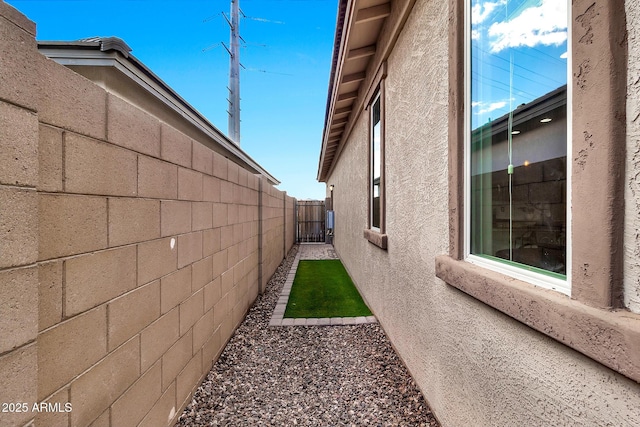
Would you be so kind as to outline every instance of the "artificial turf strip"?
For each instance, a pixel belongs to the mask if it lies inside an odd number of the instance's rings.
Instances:
[[[304,260],[299,262],[286,309],[283,318],[313,318],[370,316],[371,312],[362,299],[340,260]]]

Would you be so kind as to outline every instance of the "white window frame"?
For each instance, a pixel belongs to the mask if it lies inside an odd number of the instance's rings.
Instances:
[[[572,247],[571,206],[572,161],[572,70],[571,66],[572,60],[571,1],[567,0],[567,28],[568,36],[567,43],[568,49],[567,72],[567,169],[566,202],[567,206],[566,231],[566,281],[505,263],[484,258],[471,253],[471,155],[471,115],[470,111],[471,101],[471,63],[470,59],[471,49],[471,6],[472,0],[465,0],[464,23],[464,103],[465,107],[464,120],[464,259],[470,263],[501,273],[546,289],[551,289],[562,293],[571,296]]]

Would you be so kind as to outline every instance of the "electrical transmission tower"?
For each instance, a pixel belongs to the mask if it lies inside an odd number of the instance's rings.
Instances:
[[[228,112],[229,116],[228,121],[228,137],[239,146],[240,144],[240,80],[239,41],[240,37],[239,30],[239,0],[231,0],[231,21],[227,20],[230,26],[231,33],[230,40],[230,49],[228,49],[230,55],[229,78],[229,105]]]
[[[240,62],[239,56],[240,40],[246,43],[240,35],[240,14],[244,18],[251,19],[256,21],[280,24],[284,24],[284,22],[271,20],[262,18],[248,17],[242,11],[239,6],[239,0],[231,0],[231,15],[229,19],[223,11],[222,14],[230,28],[230,48],[223,42],[221,43],[230,55],[229,75],[228,120],[228,137],[239,146],[240,141],[240,67],[246,69]],[[264,70],[250,69],[250,71],[257,71],[265,73],[271,73]],[[205,51],[212,47],[209,47],[202,50]],[[289,75],[284,73],[275,73]]]

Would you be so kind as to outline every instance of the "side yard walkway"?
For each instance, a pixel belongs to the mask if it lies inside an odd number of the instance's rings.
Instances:
[[[269,321],[298,249],[295,245],[269,283],[264,294],[260,295],[207,377],[182,415],[177,425],[185,427],[226,425],[233,426],[257,425],[272,426],[357,426],[364,425],[387,426],[439,426],[412,379],[395,353],[384,333],[377,323],[343,326],[269,327]]]

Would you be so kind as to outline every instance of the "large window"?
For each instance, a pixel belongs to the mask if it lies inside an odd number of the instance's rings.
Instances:
[[[567,112],[568,36],[567,27],[568,21],[567,0],[469,0],[468,9],[467,86],[466,161],[467,223],[466,252],[469,260],[513,274],[537,284],[569,293],[567,281],[568,215],[567,155],[568,127]]]
[[[593,1],[572,1],[569,13],[564,12],[564,0],[550,2],[457,0],[449,3],[452,28],[449,41],[449,195],[449,254],[436,257],[436,275],[446,283],[525,324],[636,381],[640,381],[640,354],[630,343],[639,342],[639,319],[625,310],[610,310],[625,306],[622,298],[624,206],[625,182],[620,171],[625,160],[627,71],[627,26],[623,0]],[[558,116],[567,122],[565,147],[553,141],[564,136],[561,130],[550,127],[559,123]],[[569,293],[571,298],[528,285],[525,281]],[[559,60],[567,59],[569,83],[565,86]],[[555,215],[556,205],[564,205],[568,218]],[[517,138],[530,134],[526,150]],[[606,343],[594,338],[594,333],[611,338]],[[507,167],[498,165],[500,156],[506,156]],[[500,220],[508,237],[499,236]],[[501,144],[508,146],[506,154],[497,148]],[[553,154],[554,149],[565,150],[566,155]],[[543,172],[528,167],[539,163]],[[541,113],[554,114],[537,120]],[[549,189],[553,186],[561,187],[564,192]],[[522,233],[525,225],[532,233]],[[560,265],[564,255],[564,275]]]
[[[364,237],[371,243],[382,249],[387,249],[387,244],[385,202],[386,196],[385,173],[385,92],[386,62],[383,62],[377,72],[365,96],[369,122],[369,138],[368,142],[369,150],[368,211],[367,227],[364,231]]]
[[[370,210],[370,220],[371,228],[377,231],[381,231],[381,164],[381,107],[380,92],[375,97],[371,110],[371,124],[370,139],[371,146],[370,150],[371,154],[371,168],[370,199],[371,203]]]

